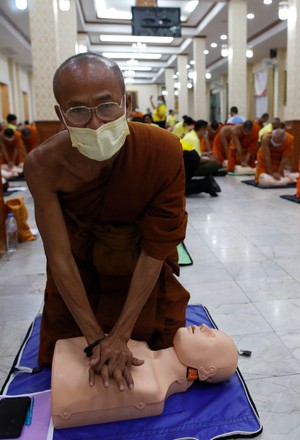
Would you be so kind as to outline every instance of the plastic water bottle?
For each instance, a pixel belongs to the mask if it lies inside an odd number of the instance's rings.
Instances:
[[[14,217],[13,213],[9,213],[6,220],[6,232],[7,248],[7,252],[15,252],[17,248],[18,238],[18,232],[16,219]]]

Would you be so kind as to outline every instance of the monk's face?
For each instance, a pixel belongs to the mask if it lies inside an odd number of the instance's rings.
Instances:
[[[123,95],[120,82],[113,70],[98,61],[92,60],[82,60],[73,65],[65,67],[60,74],[57,89],[57,100],[64,114],[71,108],[75,107],[84,106],[92,108],[104,103],[113,102],[119,104],[123,101]],[[105,123],[96,116],[95,110],[93,111],[89,120],[83,127],[87,127],[95,130]],[[121,106],[117,117],[121,117],[124,112],[124,106]],[[129,112],[130,102],[126,98],[126,107]],[[72,123],[65,118],[67,125],[72,126]],[[61,116],[56,107],[56,110],[60,118],[63,119]]]

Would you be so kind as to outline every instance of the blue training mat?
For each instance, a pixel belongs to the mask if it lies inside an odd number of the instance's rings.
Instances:
[[[110,440],[178,440],[184,437],[190,437],[201,440],[210,440],[222,438],[250,438],[259,435],[262,429],[258,414],[239,370],[227,381],[220,384],[210,384],[196,382],[185,392],[172,395],[166,401],[164,412],[159,416],[116,422],[59,430],[54,430],[53,440],[97,440],[101,439]],[[39,369],[37,361],[39,342],[39,333],[41,318],[39,314],[30,328],[1,393],[11,395],[31,393],[50,389],[51,379],[51,372],[50,368]],[[205,324],[217,328],[206,308],[200,305],[193,305],[187,307],[187,325],[196,325]],[[22,367],[34,368],[33,373],[22,371]]]

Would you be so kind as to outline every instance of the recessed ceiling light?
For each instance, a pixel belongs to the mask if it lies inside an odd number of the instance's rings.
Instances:
[[[252,13],[248,13],[247,15],[247,19],[251,20],[254,19],[255,15]]]
[[[262,2],[266,5],[268,5],[272,4],[272,0],[265,0]]]
[[[114,34],[116,35],[100,35],[99,37],[101,42],[116,42],[123,43],[121,42],[136,43],[141,43],[166,44],[170,44],[174,39],[173,37],[169,37],[147,36],[142,36],[122,35],[118,35]]]
[[[213,48],[216,48],[218,46],[217,43],[214,42],[209,45]]]
[[[221,40],[227,40],[227,38],[228,38],[226,34],[222,34],[220,37]]]
[[[27,8],[27,0],[15,0],[15,4],[17,9],[22,10],[28,9]]]
[[[203,52],[205,55],[209,54],[209,50],[205,49],[207,50],[203,50],[205,51]]]
[[[135,66],[131,66],[130,69],[130,70],[135,71],[150,71],[153,69],[150,67]],[[128,65],[126,66],[118,66],[122,69],[120,70],[126,70],[124,71],[128,70]]]
[[[114,8],[108,8],[105,0],[95,0],[95,5],[96,13],[98,18],[113,19],[125,19],[130,20],[132,19],[132,15],[130,11],[118,10]]]
[[[118,52],[120,53],[114,52],[110,52],[106,53],[101,54],[107,58],[120,59],[125,59],[129,58],[140,59],[154,59],[159,60],[162,56],[161,54],[147,53],[134,53]]]

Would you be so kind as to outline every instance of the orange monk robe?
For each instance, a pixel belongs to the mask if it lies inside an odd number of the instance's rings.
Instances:
[[[32,150],[37,146],[37,129],[35,125],[29,125],[25,127],[25,128],[29,129],[31,133],[31,136],[22,137],[23,142],[27,153],[28,153]]]
[[[222,140],[221,130],[224,128],[226,130],[225,126],[226,127],[230,126],[234,126],[234,124],[223,124],[225,125],[221,126],[216,135],[212,144],[212,152],[213,152],[215,156],[217,161],[222,165],[224,161],[228,159]],[[230,136],[226,136],[229,145],[230,140]]]
[[[281,161],[283,157],[290,158],[292,157],[293,149],[294,136],[286,132],[285,134],[285,138],[280,147],[275,147],[269,142],[270,156],[271,166],[272,170],[272,174],[275,172],[279,172],[279,168]],[[266,163],[264,152],[262,146],[258,149],[257,156],[256,175],[255,178],[258,183],[260,174],[265,173],[270,174],[267,168]],[[283,170],[279,173],[283,176]]]
[[[200,139],[200,145],[201,153],[210,152],[212,151],[212,148],[214,140],[219,132],[221,128],[221,125],[219,125],[219,128],[215,131],[208,129],[207,133],[207,137],[203,138]]]
[[[203,136],[202,138],[198,139],[200,140],[200,148],[201,154],[202,154],[209,151],[206,140]]]
[[[297,197],[300,198],[300,158],[299,160],[299,176],[297,182]]]
[[[11,141],[5,139],[2,131],[1,136],[2,150],[0,156],[0,164],[7,164],[8,160],[14,163],[14,165],[18,165],[24,162],[25,155],[23,141],[22,143],[21,135],[16,129],[14,132],[14,139]]]
[[[255,168],[256,154],[259,147],[258,142],[258,133],[260,128],[257,124],[253,124],[252,130],[250,134],[246,134],[242,133],[239,137],[240,142],[242,150],[242,160],[244,160],[248,152],[251,155],[247,165],[250,167]],[[231,139],[229,146],[228,158],[227,171],[230,172],[234,172],[235,166],[241,164],[241,161],[237,157],[237,150],[232,140]]]

